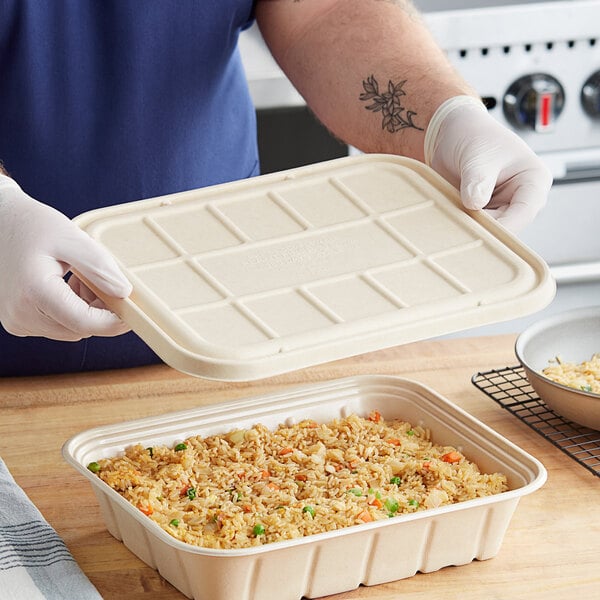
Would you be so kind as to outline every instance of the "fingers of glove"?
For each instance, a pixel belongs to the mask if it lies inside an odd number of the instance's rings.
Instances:
[[[126,332],[130,329],[118,316],[106,309],[97,308],[89,305],[80,297],[74,293],[70,286],[60,277],[53,277],[48,279],[44,288],[43,296],[38,296],[37,309],[59,326],[71,332],[80,338],[94,336],[115,336]]]
[[[483,177],[479,174],[475,175],[470,175],[466,171],[461,178],[460,191],[461,201],[466,208],[474,210],[480,210],[489,204],[494,193],[497,183],[497,176],[495,173],[487,177]]]
[[[17,337],[43,337],[51,340],[73,342],[80,341],[82,337],[64,328],[59,326],[54,322],[43,315],[41,315],[39,320],[34,323],[30,324],[26,327],[17,326],[17,327],[4,326],[7,332]]]
[[[38,312],[33,318],[30,314],[28,319],[24,322],[20,322],[14,325],[3,323],[4,327],[9,334],[20,337],[42,337],[59,341],[66,341],[73,342],[81,340],[82,336],[64,327],[49,317],[42,313]]]
[[[97,297],[95,293],[88,288],[76,275],[72,275],[69,279],[68,283],[72,290],[89,305],[96,308],[107,309],[106,305],[101,299]]]
[[[58,323],[53,319],[39,311],[34,319],[30,319],[23,325],[20,324],[13,327],[5,326],[7,332],[18,337],[24,337],[28,336],[35,337],[42,337],[54,340],[61,341],[75,342],[92,335],[82,335],[78,332],[74,332]],[[102,336],[104,337],[116,336],[127,332],[131,329],[120,323]]]
[[[127,297],[131,292],[131,284],[122,273],[112,255],[63,214],[51,207],[37,201],[26,194],[15,184],[8,186],[8,197],[0,200],[1,222],[9,235],[6,251],[13,254],[16,260],[21,260],[23,256],[49,256],[72,267],[106,294],[116,297]]]
[[[123,298],[128,297],[132,290],[131,284],[123,274],[111,254],[102,246],[75,225],[71,224],[73,228],[69,237],[63,239],[61,247],[57,249],[57,258],[68,264],[101,291],[112,297]]]
[[[502,150],[502,145],[498,140],[499,136],[492,136],[490,131],[490,137],[479,134],[462,141],[456,159],[457,163],[455,167],[459,173],[461,199],[466,208],[477,210],[481,209],[488,205],[498,186],[506,175],[508,163],[506,156],[507,152]],[[512,167],[508,167],[509,173]]]
[[[500,186],[496,190],[492,201],[487,208],[504,209],[495,213],[498,220],[508,229],[517,233],[533,221],[538,213],[546,204],[553,181],[551,171],[540,162],[535,162],[529,169],[519,173],[508,179]]]
[[[441,153],[432,161],[432,167],[454,186],[460,190],[461,199],[466,209],[479,210],[488,204],[494,192],[504,165],[504,160],[500,158],[497,148],[491,146],[488,139],[477,135],[461,141],[454,150],[454,155],[450,158]]]
[[[530,186],[523,186],[517,189],[510,202],[497,216],[497,220],[506,228],[515,233],[519,232],[533,221],[539,211],[544,205],[546,195],[536,187]]]
[[[79,341],[83,336],[65,327],[39,309],[37,299],[40,294],[39,290],[27,289],[10,306],[6,304],[2,320],[3,327],[10,334],[21,337],[32,336],[64,341]]]
[[[75,294],[81,298],[89,305],[97,306],[98,298],[95,293],[88,288],[75,274],[72,274],[68,280],[68,284]],[[105,307],[103,302],[98,306]]]
[[[70,286],[63,280],[64,266],[49,255],[20,265],[12,280],[12,285],[0,287],[0,320],[7,332],[17,336],[39,336],[57,340],[74,341],[93,335],[116,335],[126,332],[129,328],[115,315],[108,310],[104,310],[101,301],[75,278],[71,277],[71,285],[84,296],[87,302],[73,292]]]
[[[7,189],[14,188],[12,189],[20,190],[20,188],[16,181],[11,178],[11,177],[4,175],[0,175],[0,188]]]
[[[489,163],[478,160],[467,161],[461,176],[460,192],[462,201],[466,208],[477,210],[485,208],[492,209],[506,208],[501,213],[497,211],[492,213],[503,220],[503,224],[513,231],[518,231],[531,222],[545,203],[552,183],[552,177],[549,171],[529,149],[519,145],[514,150],[522,149],[522,153],[516,153],[511,160],[499,160],[497,151],[489,153]]]
[[[499,189],[516,177],[524,178],[543,189],[551,177],[540,160],[521,137],[498,122],[477,102],[471,98],[455,97],[440,107],[439,112],[443,117],[434,129],[438,131],[427,148],[432,148],[429,164],[461,191],[461,198],[466,208],[475,209],[499,206],[501,201],[511,203],[511,195],[498,193]],[[534,201],[533,209],[538,211],[539,205]],[[489,206],[491,198],[495,201]]]

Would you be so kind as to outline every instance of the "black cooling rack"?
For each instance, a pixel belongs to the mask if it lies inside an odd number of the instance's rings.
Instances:
[[[477,373],[472,377],[472,383],[499,404],[591,472],[600,477],[600,431],[596,431],[577,424],[562,417],[551,410],[539,397],[528,383],[522,367],[517,366]]]

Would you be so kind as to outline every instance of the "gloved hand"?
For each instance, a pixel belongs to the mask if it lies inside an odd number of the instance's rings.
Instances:
[[[509,230],[517,232],[531,222],[545,203],[552,183],[552,177],[550,171],[519,136],[494,119],[480,101],[471,96],[457,96],[446,101],[437,109],[427,129],[425,139],[425,162],[459,190],[464,207],[471,209],[484,209]]]
[[[108,295],[120,298],[128,297],[132,286],[121,272],[113,257],[99,244],[58,211],[31,198],[10,178],[0,174],[0,322],[9,333],[19,336],[38,336],[67,341],[76,341],[93,335],[112,336],[124,333],[129,329],[115,314],[105,308],[100,300],[72,274],[67,284],[62,277],[72,268]]]

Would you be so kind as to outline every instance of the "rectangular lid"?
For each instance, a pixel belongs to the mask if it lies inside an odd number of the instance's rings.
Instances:
[[[528,314],[544,307],[554,297],[555,285],[544,262],[482,211],[470,212],[463,208],[456,190],[423,163],[402,157],[372,154],[344,158],[241,181],[89,211],[75,219],[81,228],[111,251],[134,286],[132,295],[124,300],[101,297],[168,364],[185,373],[213,379],[236,381],[257,379],[303,367]]]

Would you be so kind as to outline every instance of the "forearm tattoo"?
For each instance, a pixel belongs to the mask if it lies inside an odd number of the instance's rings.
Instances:
[[[381,93],[379,89],[379,85],[373,74],[372,75],[362,82],[364,92],[360,94],[359,99],[365,102],[372,102],[364,108],[375,113],[381,111],[382,119],[382,128],[390,133],[394,133],[403,129],[410,128],[422,131],[424,129],[413,122],[413,117],[417,115],[416,111],[409,110],[404,106],[402,97],[407,94],[403,89],[406,80],[395,83],[391,80],[388,81],[387,91]]]

